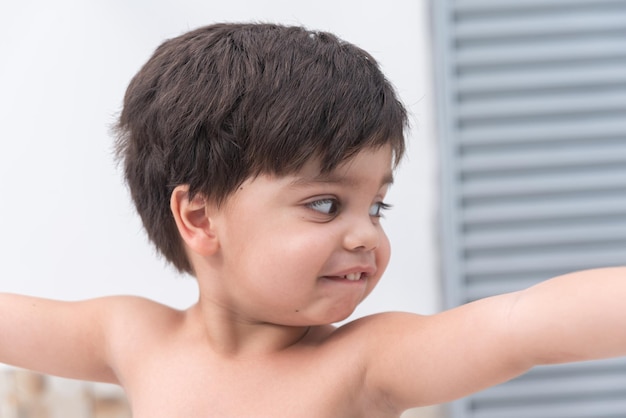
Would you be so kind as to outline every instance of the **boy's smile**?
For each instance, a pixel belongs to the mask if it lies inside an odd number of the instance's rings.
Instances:
[[[207,261],[211,271],[208,275],[198,277],[202,297],[219,305],[239,320],[295,326],[322,325],[344,320],[373,289],[386,267],[390,256],[389,242],[380,224],[381,212],[388,207],[383,201],[391,181],[392,153],[389,146],[374,150],[366,149],[327,174],[320,174],[319,165],[316,161],[309,162],[297,173],[280,177],[263,174],[247,180],[221,207],[213,210],[209,217],[219,242],[219,251]]]

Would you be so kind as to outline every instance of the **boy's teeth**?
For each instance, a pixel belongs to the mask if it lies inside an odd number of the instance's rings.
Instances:
[[[359,280],[361,277],[361,273],[351,273],[349,274],[348,274],[344,277],[348,280],[353,281]]]

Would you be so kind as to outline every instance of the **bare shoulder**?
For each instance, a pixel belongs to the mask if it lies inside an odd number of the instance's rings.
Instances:
[[[527,369],[527,364],[520,360],[507,320],[510,310],[516,299],[516,294],[474,302],[451,310],[427,316],[409,313],[391,312],[364,317],[339,328],[333,338],[341,339],[342,335],[361,351],[362,367],[367,370],[364,390],[376,397],[381,397],[399,410],[448,401],[511,378]]]
[[[426,358],[425,350],[417,344],[410,344],[408,336],[415,341],[423,341],[428,337],[420,337],[421,331],[431,319],[427,317],[411,313],[393,312],[386,312],[360,318],[333,329],[325,328],[326,335],[319,339],[324,355],[320,356],[325,365],[332,365],[335,380],[340,382],[346,393],[359,394],[352,399],[353,406],[361,405],[362,410],[369,412],[368,417],[375,410],[377,416],[398,416],[404,408],[405,404],[390,402],[395,386],[387,385],[387,375],[381,372],[390,373],[389,379],[399,383],[398,370],[411,363],[411,358]],[[402,348],[411,346],[411,351],[398,350]]]
[[[112,296],[94,300],[93,303],[100,304],[99,308],[104,315],[108,318],[109,330],[114,333],[112,336],[117,332],[122,332],[129,336],[128,332],[132,331],[135,336],[138,333],[142,335],[154,333],[161,333],[179,324],[184,316],[184,312],[154,301],[145,298],[133,296]]]
[[[362,317],[338,327],[327,334],[324,341],[330,347],[335,347],[340,350],[344,348],[354,353],[355,347],[359,347],[358,352],[365,368],[373,364],[372,359],[380,358],[378,353],[385,352],[389,353],[390,347],[396,347],[399,342],[409,336],[415,341],[427,338],[432,326],[433,317],[404,312],[384,312]],[[413,352],[417,355],[417,349]]]
[[[362,317],[338,327],[334,332],[333,338],[347,338],[380,340],[381,331],[385,335],[397,332],[401,333],[405,331],[407,326],[416,327],[427,325],[431,317],[413,313],[403,312],[384,312]]]
[[[96,299],[92,302],[101,304],[103,308],[112,309],[119,313],[132,313],[140,316],[147,315],[163,315],[167,316],[179,314],[182,312],[171,307],[143,297],[135,296],[109,296]]]
[[[163,341],[168,339],[179,330],[184,322],[185,312],[142,297],[130,296],[113,296],[93,300],[92,302],[99,305],[98,309],[104,318],[107,344],[110,351],[111,361],[116,369],[124,363],[133,362],[133,357],[147,347],[159,344]]]

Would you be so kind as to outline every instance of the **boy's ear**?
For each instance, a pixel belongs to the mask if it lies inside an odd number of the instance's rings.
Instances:
[[[218,247],[218,240],[207,212],[207,201],[200,195],[196,195],[193,199],[189,200],[189,187],[186,185],[179,185],[173,190],[170,201],[170,208],[174,217],[178,230],[183,240],[191,250],[200,255],[206,256],[214,254]]]

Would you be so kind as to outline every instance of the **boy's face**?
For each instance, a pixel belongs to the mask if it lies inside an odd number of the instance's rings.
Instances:
[[[389,261],[390,245],[380,223],[380,217],[385,206],[382,202],[392,179],[392,152],[388,146],[377,150],[364,150],[327,175],[320,175],[318,162],[312,161],[296,174],[280,177],[264,175],[248,179],[211,218],[219,241],[217,262],[220,278],[211,282],[207,296],[244,320],[261,321],[284,325],[308,325],[329,324],[346,318],[377,284]]]

